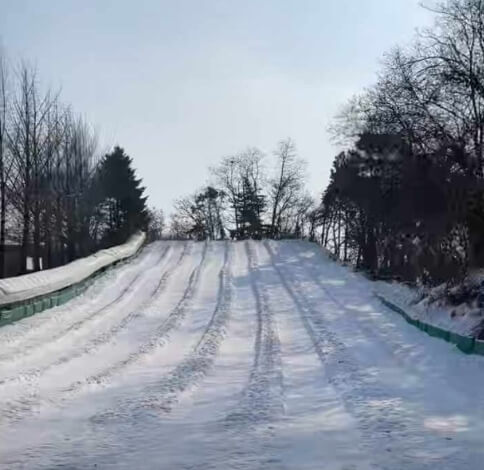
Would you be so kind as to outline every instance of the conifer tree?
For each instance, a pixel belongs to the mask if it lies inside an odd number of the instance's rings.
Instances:
[[[111,153],[106,154],[100,163],[95,180],[94,189],[97,214],[102,217],[104,225],[101,229],[101,244],[106,246],[123,242],[138,229],[145,229],[148,222],[148,213],[146,205],[147,197],[143,196],[145,188],[141,186],[141,180],[137,178],[132,165],[132,160],[121,147],[116,146]]]
[[[242,189],[239,193],[237,199],[237,205],[239,209],[239,228],[243,237],[256,237],[260,236],[262,228],[262,220],[261,218],[266,205],[266,200],[264,196],[260,194],[248,178],[244,177],[242,181]]]

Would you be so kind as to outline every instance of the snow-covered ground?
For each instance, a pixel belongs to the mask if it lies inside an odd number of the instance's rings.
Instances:
[[[462,355],[453,345],[427,336],[381,305],[373,295],[373,283],[328,260],[317,245],[301,242],[246,241],[205,243],[161,242],[149,245],[129,264],[113,269],[82,295],[68,303],[0,329],[0,467],[8,469],[27,468],[205,469],[342,470],[389,469],[404,470],[481,468],[484,455],[484,357]]]

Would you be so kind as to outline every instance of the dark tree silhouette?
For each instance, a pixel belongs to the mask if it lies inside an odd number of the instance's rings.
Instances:
[[[141,186],[141,180],[136,177],[132,164],[132,160],[121,147],[116,146],[111,153],[106,154],[99,164],[94,179],[93,189],[97,218],[101,220],[101,224],[97,223],[96,234],[100,241],[102,247],[125,242],[130,235],[141,229],[146,229],[148,222],[148,214],[146,204],[147,197],[142,196],[145,188]]]

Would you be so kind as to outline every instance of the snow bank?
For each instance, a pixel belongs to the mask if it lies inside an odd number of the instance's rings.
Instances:
[[[118,261],[129,257],[135,254],[143,244],[145,239],[145,233],[136,233],[124,244],[107,249],[101,250],[87,257],[76,260],[66,265],[51,269],[21,276],[3,279],[0,279],[0,306],[30,299],[60,290],[82,281],[90,276],[97,271]]]
[[[443,289],[443,285],[433,289],[424,296],[421,290],[404,285],[397,282],[391,282],[375,281],[375,293],[382,296],[405,311],[412,318],[443,329],[455,333],[465,336],[475,336],[477,331],[484,320],[483,311],[477,307],[463,303],[457,306],[450,305],[444,301],[442,294],[439,289]]]

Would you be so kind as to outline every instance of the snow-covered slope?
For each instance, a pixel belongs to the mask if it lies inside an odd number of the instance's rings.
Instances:
[[[56,291],[77,283],[85,279],[98,270],[115,262],[129,257],[135,254],[143,244],[145,239],[145,233],[138,233],[132,237],[125,244],[116,246],[108,249],[101,250],[90,256],[76,260],[66,265],[51,269],[16,277],[0,279],[0,306],[29,299]]]
[[[110,271],[84,293],[70,302],[0,329],[0,467],[8,470],[66,468],[261,470],[456,470],[481,468],[484,460],[483,421],[484,357],[463,355],[451,344],[429,337],[383,306],[373,295],[374,283],[329,260],[314,243],[245,241],[204,243],[164,242],[147,245],[133,261]]]

